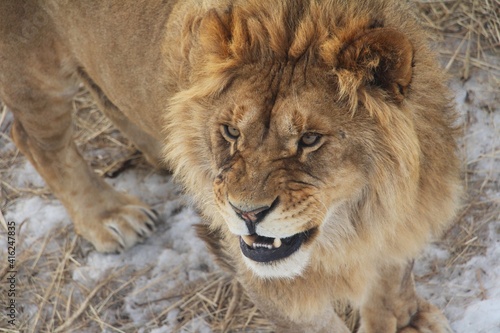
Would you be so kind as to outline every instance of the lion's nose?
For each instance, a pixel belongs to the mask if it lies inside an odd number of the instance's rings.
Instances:
[[[256,209],[253,209],[249,211],[245,210],[230,202],[229,202],[231,206],[239,218],[240,218],[244,221],[247,227],[250,234],[256,234],[256,227],[258,223],[262,221],[269,212],[275,207],[277,203],[277,199],[269,206],[263,206]]]

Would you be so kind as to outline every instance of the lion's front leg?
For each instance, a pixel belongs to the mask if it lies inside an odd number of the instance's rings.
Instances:
[[[396,332],[400,333],[451,333],[453,332],[449,325],[447,320],[438,308],[422,299],[418,299],[418,309],[416,314],[414,314],[410,322],[407,326],[403,327]]]
[[[405,266],[397,266],[387,267],[383,269],[377,282],[373,284],[371,289],[365,297],[364,303],[361,307],[361,323],[358,333],[451,333],[452,331],[449,326],[448,322],[442,313],[434,306],[422,299],[416,294],[412,272],[413,262]]]
[[[240,282],[250,298],[261,312],[267,316],[276,326],[276,333],[351,333],[351,331],[336,312],[336,303],[332,299],[326,285],[321,285],[316,277],[310,276],[291,279],[261,280],[254,277],[253,272],[245,276],[240,276]]]
[[[351,333],[351,332],[342,320],[335,312],[332,311],[327,313],[323,313],[312,320],[306,318],[302,318],[297,321],[292,321],[288,319],[283,319],[277,316],[270,318],[276,326],[276,333],[329,333],[333,332],[338,333]]]
[[[67,140],[55,149],[44,149],[39,147],[36,131],[27,132],[20,121],[16,119],[12,132],[14,140],[19,148],[29,159],[56,195],[63,203],[73,220],[76,232],[92,243],[99,252],[120,252],[143,240],[152,233],[158,220],[157,213],[141,201],[124,193],[117,192],[92,171],[79,153],[74,143]]]

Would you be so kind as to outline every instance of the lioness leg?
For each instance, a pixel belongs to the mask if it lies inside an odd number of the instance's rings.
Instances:
[[[373,288],[365,298],[365,303],[361,308],[361,326],[357,333],[450,333],[452,332],[444,315],[434,306],[422,299],[416,294],[412,272],[413,262],[404,267],[386,267],[381,273],[379,280],[373,286]]]
[[[32,105],[29,112],[21,111],[18,105],[9,105],[15,116],[15,121],[12,131],[13,138],[17,146],[29,159],[56,195],[62,201],[72,218],[77,232],[92,243],[98,251],[107,252],[117,252],[129,247],[148,236],[154,228],[154,224],[157,219],[156,215],[148,206],[136,199],[129,196],[115,191],[91,170],[79,153],[72,139],[70,105],[70,101],[38,97],[37,101],[43,102],[44,106],[40,108],[36,105]]]
[[[0,97],[14,114],[15,121],[12,130],[13,139],[18,147],[28,158],[66,208],[72,218],[77,232],[92,243],[101,252],[115,252],[131,246],[150,234],[158,217],[147,205],[132,197],[115,191],[92,171],[79,153],[72,139],[71,106],[71,99],[76,91],[77,83],[71,60],[63,45],[50,27],[51,21],[41,13],[44,19],[26,42],[16,40],[15,36],[22,35],[22,22],[29,22],[31,15],[35,15],[37,9],[33,6],[20,7],[23,2],[10,2],[2,8],[4,17],[9,24],[0,24],[0,36],[14,36],[10,38],[0,38]]]

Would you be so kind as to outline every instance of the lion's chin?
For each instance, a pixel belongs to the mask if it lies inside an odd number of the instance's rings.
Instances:
[[[310,256],[310,249],[300,249],[289,256],[283,259],[266,263],[254,261],[243,255],[244,262],[251,271],[258,277],[268,279],[275,279],[279,278],[292,279],[296,277],[301,276],[305,269],[308,265]]]

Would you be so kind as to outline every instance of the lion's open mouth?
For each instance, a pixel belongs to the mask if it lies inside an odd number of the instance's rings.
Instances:
[[[286,238],[270,238],[258,235],[257,234],[241,236],[240,239],[240,247],[243,254],[250,259],[257,262],[267,263],[285,258],[289,256],[295,252],[316,233],[316,229],[312,229]]]

